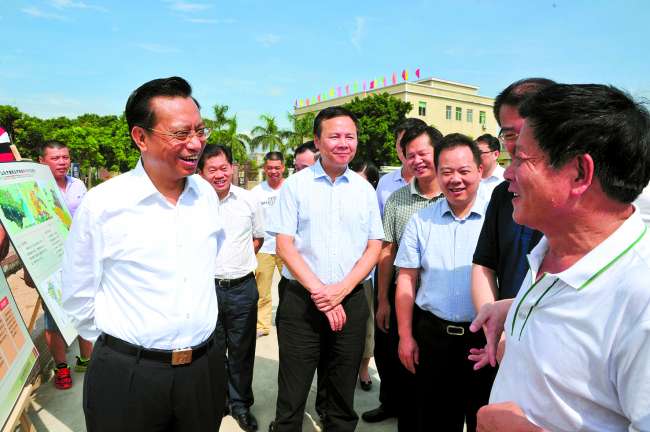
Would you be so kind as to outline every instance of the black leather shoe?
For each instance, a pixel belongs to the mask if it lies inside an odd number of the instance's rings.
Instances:
[[[396,417],[396,413],[386,409],[384,405],[380,405],[378,408],[362,413],[362,418],[365,422],[372,423],[380,422],[393,417]]]
[[[250,411],[245,412],[240,414],[232,414],[234,419],[236,420],[240,428],[246,432],[254,432],[258,430],[258,424],[256,419]]]

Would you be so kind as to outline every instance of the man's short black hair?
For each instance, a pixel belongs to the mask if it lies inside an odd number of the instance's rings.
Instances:
[[[549,79],[543,78],[527,78],[515,82],[506,87],[495,99],[493,111],[498,124],[501,124],[499,113],[501,106],[506,105],[512,106],[518,108],[523,101],[540,90],[550,85],[555,84],[555,82]]]
[[[215,144],[206,145],[206,146],[198,163],[198,167],[199,171],[202,171],[206,161],[211,158],[217,156],[222,155],[226,158],[227,162],[231,165],[233,164],[231,149],[223,145]]]
[[[156,124],[155,114],[150,105],[151,99],[161,96],[170,97],[182,97],[187,98],[192,96],[192,89],[189,83],[185,79],[174,76],[174,77],[155,79],[145,83],[132,92],[127,101],[125,109],[125,116],[130,133],[134,126],[139,126],[143,128],[151,128]],[[200,106],[196,99],[192,98],[199,109]]]
[[[298,146],[294,151],[294,158],[298,155],[303,153],[307,151],[310,151],[315,154],[314,160],[315,159],[316,161],[316,155],[318,152],[318,150],[315,145],[313,140],[310,140]]]
[[[522,117],[526,118],[540,147],[549,158],[549,163],[557,169],[578,155],[589,154],[594,162],[594,173],[607,197],[622,203],[630,203],[636,199],[650,180],[650,115],[646,107],[636,101],[628,94],[612,86],[593,84],[583,84],[577,85],[557,84],[545,88],[523,103],[519,110]]]
[[[404,134],[400,142],[400,146],[404,155],[406,155],[406,148],[412,141],[424,134],[429,135],[431,146],[435,149],[437,144],[444,136],[436,128],[429,126],[423,122],[413,122],[412,126],[404,130]]]
[[[68,146],[64,143],[60,141],[56,140],[48,140],[43,143],[39,148],[39,153],[40,157],[44,157],[47,149],[49,148],[53,149],[57,149],[68,148]]]
[[[379,170],[376,165],[372,162],[367,160],[355,159],[350,163],[349,168],[358,173],[364,173],[368,182],[376,189],[380,177]]]
[[[346,108],[339,106],[332,106],[324,109],[318,113],[314,120],[314,124],[313,131],[315,136],[320,138],[322,127],[322,123],[323,121],[338,117],[349,117],[354,123],[356,128],[358,129],[358,120],[355,114]]]
[[[500,151],[501,148],[500,145],[499,139],[495,137],[490,134],[484,134],[475,139],[477,143],[477,144],[482,142],[486,144],[487,144],[488,147],[490,151]]]
[[[394,134],[396,141],[400,133],[416,126],[427,126],[423,120],[416,118],[406,118],[400,122],[396,127],[394,131]]]
[[[271,160],[278,160],[284,163],[284,156],[281,152],[277,151],[271,151],[265,154],[264,158],[265,162]]]
[[[480,152],[476,143],[472,139],[465,135],[458,133],[451,133],[442,138],[437,145],[434,152],[434,158],[435,166],[438,167],[439,158],[441,153],[445,150],[465,146],[471,150],[474,160],[477,166],[481,166],[481,161]]]

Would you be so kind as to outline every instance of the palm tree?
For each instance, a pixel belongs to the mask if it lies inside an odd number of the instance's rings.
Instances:
[[[294,149],[307,140],[313,138],[313,126],[315,115],[314,113],[307,113],[299,117],[288,112],[287,116],[293,127],[293,131],[288,131],[288,136],[287,143],[289,148]]]
[[[231,118],[225,116],[229,108],[227,105],[214,105],[213,109],[215,116],[215,120],[205,119],[206,126],[211,127],[213,131],[208,140],[208,144],[218,144],[230,147],[234,161],[243,162],[249,160],[247,148],[251,140],[248,135],[241,133],[237,133],[237,120],[235,115]]]
[[[263,113],[260,118],[264,124],[261,126],[254,127],[251,132],[253,136],[250,142],[250,147],[253,152],[258,146],[264,151],[279,151],[284,154],[286,152],[287,148],[285,141],[287,137],[287,131],[284,131],[279,128],[274,117]]]

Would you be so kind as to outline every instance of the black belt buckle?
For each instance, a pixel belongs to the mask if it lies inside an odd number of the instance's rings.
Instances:
[[[172,351],[171,356],[171,362],[172,366],[184,365],[192,362],[192,348],[185,348],[183,349],[176,349]]]
[[[447,324],[446,329],[447,334],[454,336],[462,336],[465,334],[465,330],[463,327],[459,326],[452,325],[448,325]]]
[[[218,286],[222,288],[230,287],[232,280],[226,279],[218,279],[217,282]]]

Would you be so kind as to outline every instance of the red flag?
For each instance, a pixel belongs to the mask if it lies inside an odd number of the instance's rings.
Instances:
[[[397,83],[397,77],[395,72],[393,72],[392,77],[392,83],[393,85]]]
[[[418,67],[415,71],[415,74],[417,78],[420,78],[420,70]]]
[[[375,83],[375,81],[373,80],[371,81],[370,82],[369,87],[370,89],[374,89]]]
[[[403,70],[401,75],[403,80],[407,81],[408,79],[408,72],[407,70]]]
[[[321,96],[322,95],[318,94],[317,99],[317,100],[320,104],[321,100]]]
[[[308,97],[306,100],[306,105],[309,106],[310,104],[310,100]]]
[[[349,85],[346,85],[345,88],[346,95],[349,95]]]

